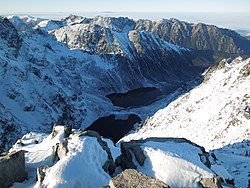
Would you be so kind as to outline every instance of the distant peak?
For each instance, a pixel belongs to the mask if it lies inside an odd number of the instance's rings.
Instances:
[[[159,21],[159,22],[163,22],[172,24],[173,22],[170,20],[165,18],[161,18]]]

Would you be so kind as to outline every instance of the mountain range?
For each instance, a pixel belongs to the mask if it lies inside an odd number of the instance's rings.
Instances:
[[[164,139],[168,137],[184,138],[192,141],[173,139],[177,147],[190,149],[192,156],[216,156],[218,160],[209,160],[213,167],[203,161],[190,159],[188,153],[184,153],[180,161],[174,168],[181,168],[190,162],[196,166],[186,165],[187,169],[197,168],[196,175],[189,176],[193,182],[189,184],[189,178],[184,179],[183,186],[199,186],[202,178],[215,178],[218,174],[224,181],[233,179],[238,187],[245,187],[247,183],[249,160],[245,155],[249,150],[249,59],[243,60],[250,55],[250,41],[233,31],[201,23],[195,24],[173,19],[162,19],[158,21],[144,20],[135,20],[123,17],[116,18],[99,16],[92,18],[71,15],[61,20],[51,20],[26,16],[18,16],[0,17],[0,152],[7,151],[13,146],[12,151],[22,149],[29,151],[29,159],[26,165],[31,167],[32,175],[31,179],[34,181],[37,165],[49,163],[50,169],[45,177],[44,186],[49,186],[54,171],[61,168],[60,163],[65,167],[64,159],[55,166],[57,161],[50,160],[52,156],[48,151],[64,140],[62,128],[58,128],[60,133],[56,139],[49,134],[55,125],[71,125],[74,130],[85,129],[100,118],[112,117],[116,120],[127,121],[132,113],[142,120],[143,125],[137,124],[130,134],[121,139],[116,148],[109,143],[114,161],[120,155],[119,160],[127,157],[123,149],[123,142],[130,142],[135,139],[148,139],[144,143],[138,142],[146,158],[151,159],[156,168],[160,168],[156,162],[157,148],[163,152],[162,159],[176,161],[170,157],[182,155],[180,151],[174,152],[172,140]],[[73,136],[69,138],[69,154],[66,161],[74,160],[74,155],[80,156],[76,159],[86,159],[84,152],[82,148],[86,143],[93,144],[92,152],[87,158],[92,158],[96,152],[103,153],[96,140],[87,138]],[[159,179],[172,187],[181,186],[176,179],[166,177],[162,175],[162,170],[153,175],[148,160],[145,166],[135,163],[133,167],[149,176]],[[100,173],[92,172],[99,175],[105,185],[111,177],[100,169],[107,159],[98,155],[100,160],[92,159]],[[44,148],[39,154],[38,147],[33,142],[34,138]],[[143,106],[140,101],[142,97],[133,97],[148,89],[149,93],[143,93]],[[230,155],[231,163],[225,156],[232,151],[236,153]],[[162,146],[159,142],[169,144],[170,149]],[[127,166],[121,160],[119,164],[122,168]],[[124,103],[129,99],[129,105],[116,105]],[[20,147],[20,139],[22,143],[28,143],[24,147]],[[56,177],[59,186],[61,176]],[[165,137],[160,141],[154,137]],[[61,175],[65,177],[71,172],[65,171],[66,175]],[[190,147],[179,143],[187,143]],[[79,147],[76,152],[73,147]],[[243,58],[231,59],[239,56]],[[237,165],[237,172],[233,167]],[[76,140],[71,143],[70,139]]]

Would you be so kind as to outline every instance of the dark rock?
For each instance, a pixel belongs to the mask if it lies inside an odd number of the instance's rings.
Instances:
[[[39,183],[42,183],[44,179],[46,174],[46,170],[50,169],[49,168],[49,166],[47,165],[43,165],[45,166],[41,166],[37,168],[37,179]]]
[[[2,18],[4,17],[0,18],[0,29],[1,27],[0,34],[0,38],[1,38],[7,41],[9,47],[10,47],[16,50],[14,50],[14,55],[17,56],[19,52],[19,50],[22,44],[22,40],[18,34],[17,30],[16,29],[12,23],[6,18]]]
[[[26,104],[28,105],[25,105],[23,110],[27,112],[35,111],[35,106],[31,104]]]
[[[7,154],[2,156],[1,154],[0,159],[0,184],[2,188],[6,188],[10,186],[15,182],[22,182],[26,179],[27,175],[26,171],[25,170],[25,162],[24,155],[25,151],[21,150],[21,151],[10,153]]]
[[[128,169],[122,172],[122,173],[111,179],[109,184],[110,188],[149,188],[147,187],[154,188],[169,188],[169,186],[165,184],[165,183],[161,181],[148,176],[134,169]]]
[[[234,187],[235,186],[234,179],[225,179],[225,182],[230,185]]]
[[[66,125],[68,126],[64,126],[64,136],[65,138],[69,137],[70,134],[72,134],[72,126],[70,125]]]
[[[140,165],[141,166],[145,165],[144,164],[144,162],[146,158],[141,148],[139,147],[141,146],[135,146],[131,148],[134,154],[137,161]]]
[[[250,75],[250,63],[247,64],[241,69],[240,74],[242,77],[246,77]]]
[[[244,116],[246,119],[250,119],[250,107],[248,106],[246,106],[244,110]]]
[[[132,168],[136,168],[135,164],[132,161],[132,154],[130,153],[133,153],[137,161],[141,166],[143,165],[146,158],[143,152],[140,147],[141,144],[133,141],[129,142],[125,142],[121,143],[120,148],[121,146],[121,153],[122,153],[116,160],[116,165],[121,166],[123,170],[126,169]]]
[[[67,155],[68,150],[67,145],[68,145],[68,141],[69,140],[65,139],[59,143],[57,150],[57,155],[59,158],[60,159],[61,159]]]

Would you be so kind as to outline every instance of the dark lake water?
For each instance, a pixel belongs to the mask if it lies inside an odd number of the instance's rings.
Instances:
[[[123,114],[117,113],[119,114],[114,114],[104,117],[99,118],[89,126],[86,130],[92,130],[97,131],[100,135],[104,137],[109,138],[114,141],[115,144],[118,141],[123,137],[133,128],[136,123],[141,123],[141,119],[138,115],[134,114]],[[127,108],[132,108],[144,106],[148,105],[168,95],[177,89],[180,86],[172,86],[174,87],[169,87],[162,90],[162,91],[155,87],[148,87],[140,88],[128,91],[125,93],[113,93],[105,96],[110,99],[113,105],[122,107]]]
[[[132,90],[131,90],[125,93],[113,93],[106,96],[106,97],[110,99],[113,104],[113,105],[122,107],[126,108],[131,107],[138,107],[147,105],[157,100],[158,97],[162,95],[162,92],[158,89],[154,87],[142,87],[144,88],[140,88]]]
[[[118,141],[130,131],[136,123],[141,123],[141,119],[138,115],[134,114],[125,115],[128,117],[124,118],[119,118],[119,115],[113,115],[115,114],[104,117],[100,117],[87,128],[84,130],[92,130],[96,131],[102,136],[106,138],[110,138],[115,144]]]

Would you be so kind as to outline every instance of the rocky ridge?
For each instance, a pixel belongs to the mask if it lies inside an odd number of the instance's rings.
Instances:
[[[70,16],[58,22],[57,28],[53,28],[53,30],[62,29],[62,26],[69,26],[69,25],[74,27],[79,24],[84,24],[89,27],[96,25],[100,26],[104,31],[108,29],[109,30],[114,31],[118,33],[125,33],[131,31],[140,31],[151,32],[156,36],[167,42],[170,42],[174,44],[188,48],[194,49],[194,50],[215,52],[224,54],[235,54],[242,55],[250,53],[249,48],[249,41],[248,41],[237,33],[231,30],[219,28],[215,26],[211,25],[207,25],[202,23],[195,24],[182,21],[173,18],[169,19],[162,19],[158,21],[145,20],[141,19],[137,20],[133,20],[128,18],[118,17],[120,18],[104,17],[98,16],[94,18],[86,18],[74,15],[70,15]],[[47,27],[48,25],[44,24],[38,27],[47,31],[51,31],[51,28]],[[85,43],[79,41],[79,45]],[[90,39],[89,37],[89,41],[95,42]],[[91,34],[91,28],[89,31]],[[106,37],[103,35],[104,39]]]
[[[117,157],[115,161],[124,160],[124,156],[130,153],[130,162],[135,164],[132,168],[128,166],[119,173],[119,165],[117,162],[115,167],[113,157],[119,148],[111,145],[107,139],[103,140],[95,131],[88,131],[70,130],[70,126],[55,126],[52,133],[50,135],[31,133],[24,135],[12,148],[9,152],[25,151],[25,165],[28,169],[28,179],[22,183],[15,183],[13,187],[23,186],[44,187],[76,186],[87,187],[98,187],[102,186],[117,187],[123,186],[128,187],[138,186],[139,187],[146,187],[150,185],[153,187],[180,187],[194,187],[202,185],[212,187],[220,187],[224,177],[220,178],[211,169],[211,162],[213,161],[203,148],[185,139],[167,138],[152,138],[144,140],[139,140],[121,144],[121,156]],[[140,164],[139,155],[143,155],[145,160]]]

